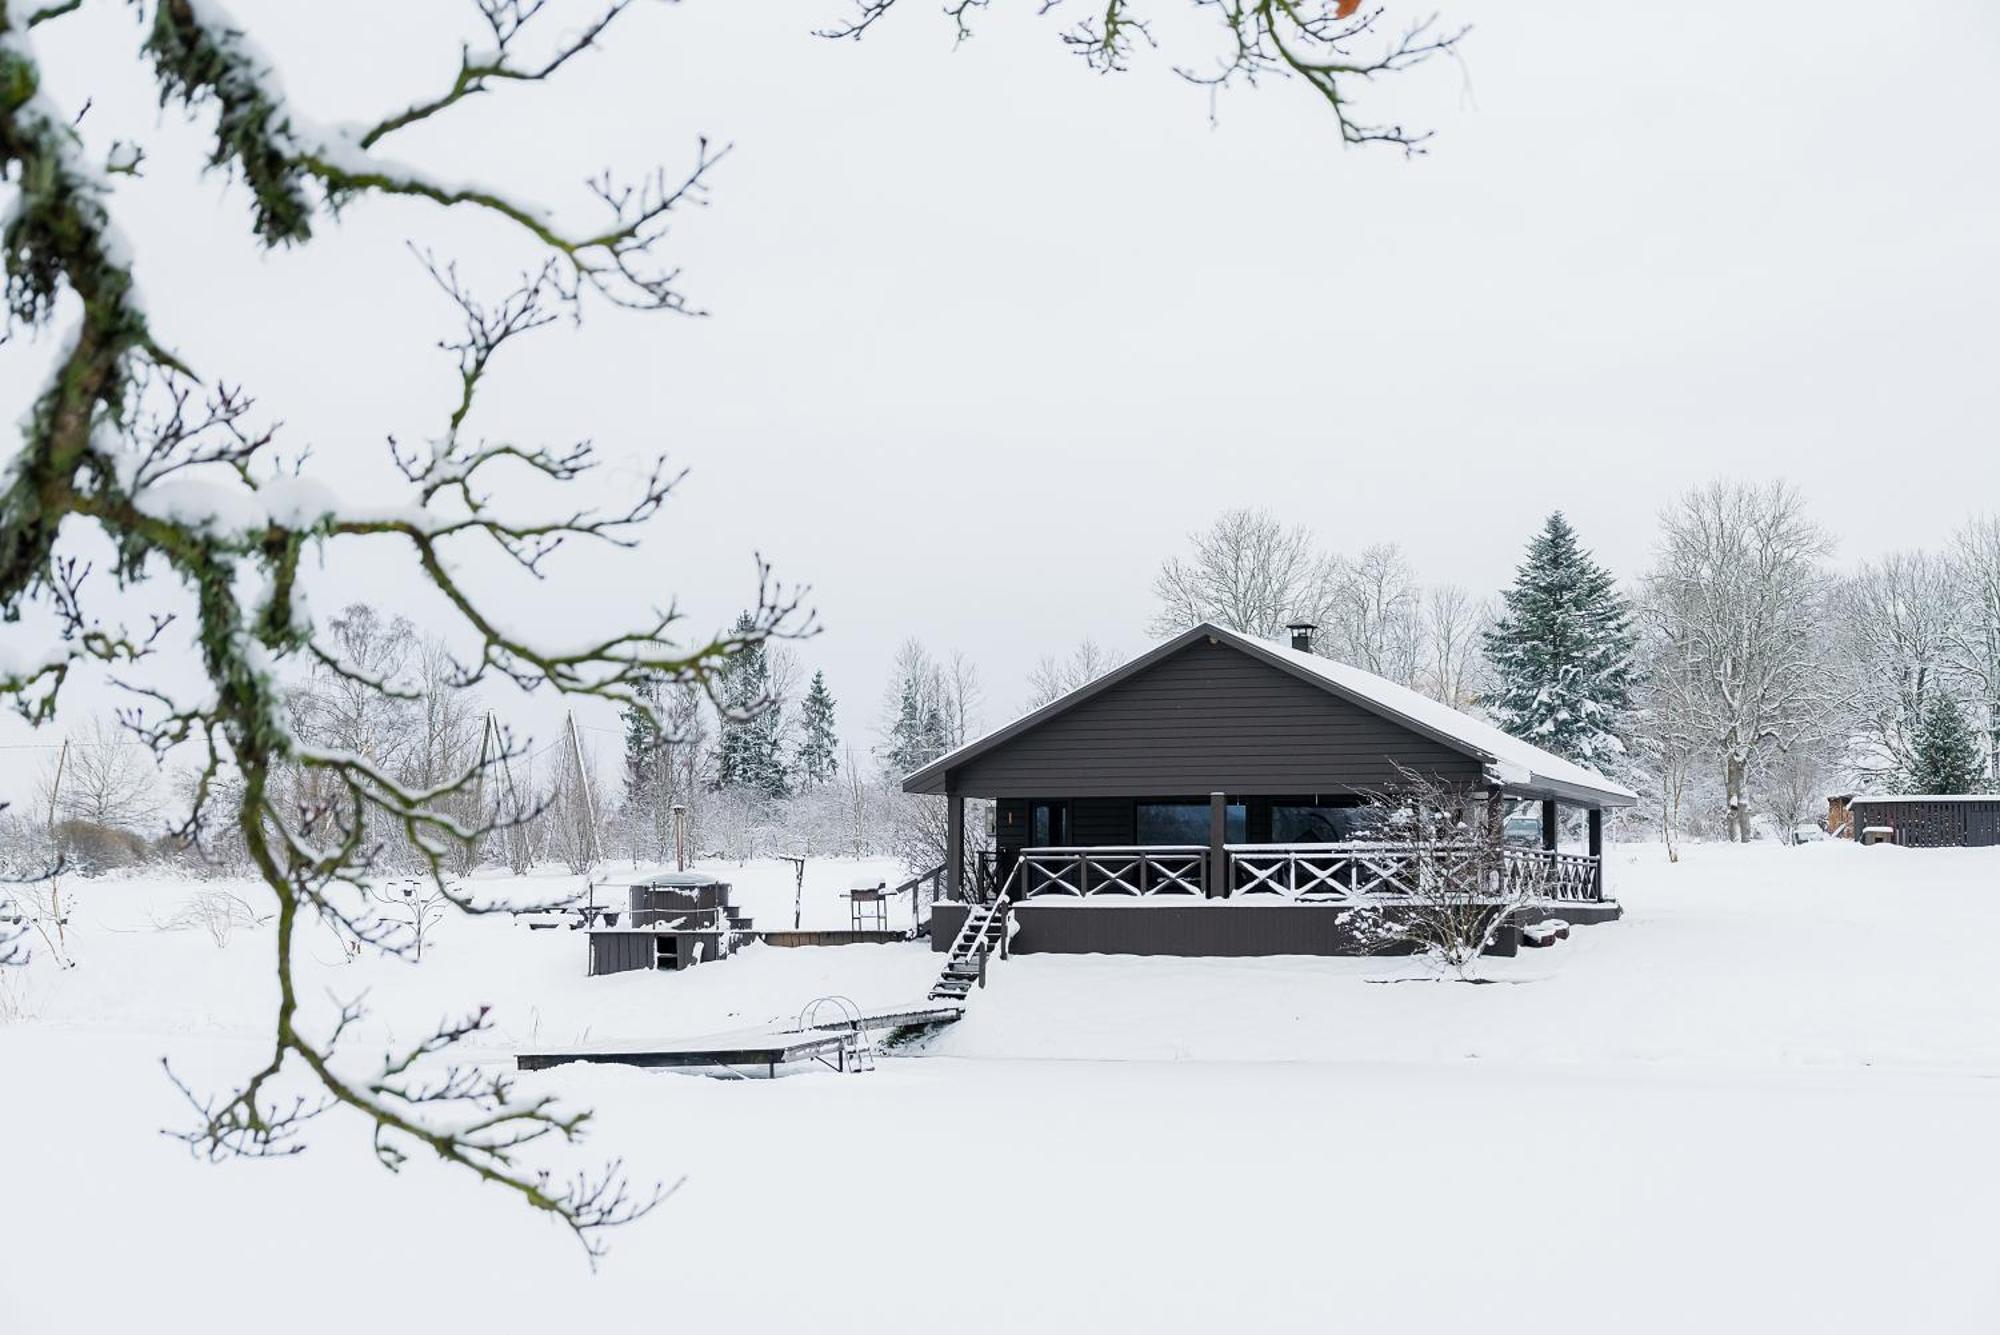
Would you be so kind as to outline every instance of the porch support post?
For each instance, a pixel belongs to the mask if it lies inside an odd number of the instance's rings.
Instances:
[[[1208,896],[1214,898],[1226,897],[1229,889],[1228,884],[1229,869],[1225,845],[1227,828],[1227,797],[1223,792],[1211,792],[1210,797],[1210,816]]]
[[[1604,882],[1603,863],[1603,809],[1598,807],[1592,807],[1587,812],[1588,834],[1588,852],[1594,860],[1592,875],[1595,895],[1600,901],[1603,897]]]
[[[1555,851],[1558,847],[1558,824],[1559,810],[1557,802],[1553,799],[1544,799],[1541,804],[1541,830],[1542,848],[1546,851]]]
[[[963,899],[964,827],[964,797],[956,791],[947,789],[946,888],[948,898],[957,901]]]

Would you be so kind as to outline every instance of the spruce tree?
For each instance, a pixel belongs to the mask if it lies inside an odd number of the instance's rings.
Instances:
[[[825,683],[823,672],[815,671],[801,706],[801,739],[797,759],[798,776],[801,787],[812,787],[832,782],[837,772],[837,739],[835,731],[835,701]]]
[[[1614,730],[1629,703],[1635,637],[1630,604],[1617,592],[1612,574],[1591,558],[1562,514],[1557,511],[1532,543],[1511,587],[1503,595],[1506,610],[1484,637],[1484,648],[1498,686],[1485,702],[1497,723],[1507,732],[1580,763],[1600,767],[1615,764],[1625,751]]]
[[[901,683],[896,712],[882,755],[891,776],[899,778],[917,770],[928,762],[924,737],[924,709],[922,683],[913,672],[905,676]]]
[[[1914,745],[1913,767],[1904,780],[1913,792],[1922,794],[1955,795],[1978,792],[1986,776],[1979,741],[1956,700],[1942,692],[1934,694],[1924,710]]]
[[[731,660],[723,672],[719,694],[721,707],[715,784],[718,789],[747,789],[769,797],[786,797],[790,787],[781,752],[782,702],[773,697],[769,663],[762,644],[751,646]],[[748,619],[747,613],[737,621],[740,630]]]

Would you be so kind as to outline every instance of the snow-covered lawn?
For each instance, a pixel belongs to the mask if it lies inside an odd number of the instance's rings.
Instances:
[[[151,930],[195,885],[113,881],[84,887],[75,971],[32,970],[3,984],[27,1017],[0,1027],[0,1331],[558,1329],[609,1321],[727,1331],[1084,1330],[1991,1331],[2000,1327],[2000,1080],[2000,987],[1989,944],[2000,937],[2000,853],[1819,847],[1696,848],[1671,868],[1652,849],[1620,850],[1610,876],[1630,916],[1487,969],[1494,986],[1415,982],[1406,962],[1354,960],[1183,961],[1023,957],[999,966],[967,1019],[918,1058],[886,1059],[873,1075],[731,1082],[609,1068],[566,1068],[523,1078],[600,1111],[592,1151],[686,1185],[590,1275],[574,1246],[498,1193],[416,1161],[398,1179],[373,1166],[358,1126],[330,1118],[297,1160],[207,1167],[154,1132],[186,1121],[156,1063],[165,1054],[196,1087],[222,1087],[257,1060],[269,929],[242,931],[220,950],[203,934]],[[826,991],[886,1004],[920,995],[937,962],[922,946],[763,949],[683,974],[584,979],[580,936],[450,919],[422,965],[315,963],[307,989],[370,990],[375,1036],[413,1037],[450,1009],[495,1003],[494,1059],[518,1042],[701,1032],[785,1015]],[[763,925],[789,924],[789,868],[728,868]],[[841,922],[852,863],[813,868],[806,922]]]

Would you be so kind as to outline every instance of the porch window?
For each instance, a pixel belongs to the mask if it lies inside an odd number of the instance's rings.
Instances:
[[[1139,802],[1136,807],[1136,843],[1142,846],[1159,845],[1204,845],[1209,839],[1210,807],[1207,802]],[[1225,809],[1225,842],[1240,843],[1246,840],[1247,808],[1243,803],[1229,803]]]
[[[1274,804],[1272,808],[1272,842],[1280,844],[1345,842],[1360,837],[1364,809],[1357,806],[1332,806],[1293,804]]]

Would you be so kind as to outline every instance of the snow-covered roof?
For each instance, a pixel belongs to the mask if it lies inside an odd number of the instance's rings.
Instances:
[[[1596,772],[1506,733],[1499,728],[1360,668],[1205,622],[1152,649],[1033,712],[952,751],[905,778],[905,791],[942,791],[936,785],[950,769],[1059,714],[1203,637],[1227,644],[1485,763],[1492,781],[1506,788],[1610,806],[1629,806],[1638,800],[1632,791]]]
[[[1857,795],[1847,798],[1848,805],[1885,804],[1893,803],[1980,802],[1993,803],[2000,802],[2000,794],[1921,794]]]
[[[1490,757],[1502,784],[1530,786],[1537,780],[1597,790],[1635,802],[1638,795],[1594,770],[1561,757],[1514,736],[1493,725],[1380,676],[1323,656],[1301,651],[1284,644],[1210,627],[1212,633],[1257,647],[1265,653],[1280,656],[1295,667],[1324,679],[1347,695],[1386,714],[1420,725],[1422,729]]]

